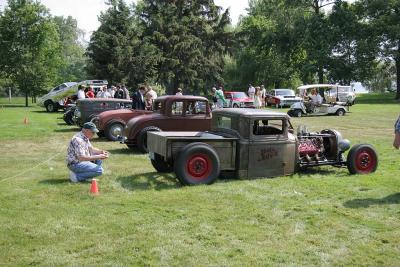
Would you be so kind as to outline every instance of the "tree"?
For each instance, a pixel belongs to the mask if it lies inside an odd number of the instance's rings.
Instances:
[[[224,56],[228,51],[231,46],[233,39],[232,33],[226,30],[230,22],[229,15],[229,9],[221,14],[221,8],[215,5],[214,1],[206,0],[184,1],[186,0],[144,0],[138,6],[137,11],[141,25],[145,30],[143,34],[151,45],[156,47],[159,58],[157,65],[158,74],[156,80],[165,86],[168,93],[172,93],[179,87],[188,88],[189,91],[195,92],[207,85],[223,82],[222,76],[224,60]]]
[[[377,37],[379,38],[379,43],[378,47],[380,51],[379,59],[394,60],[396,68],[396,79],[397,88],[396,99],[400,99],[400,23],[399,25],[400,17],[400,1],[396,0],[361,0],[356,3],[358,9],[363,16],[361,22],[365,24],[370,24],[373,28]]]
[[[86,79],[85,67],[86,61],[85,53],[85,49],[79,40],[83,35],[83,31],[78,28],[76,19],[69,16],[65,18],[61,16],[57,16],[53,18],[55,23],[58,27],[58,31],[59,37],[61,44],[62,60],[58,72],[58,79],[57,83],[60,83],[68,81],[77,81]]]
[[[328,19],[329,29],[330,33],[331,53],[328,65],[329,71],[328,76],[331,81],[345,84],[349,84],[353,81],[359,81],[364,82],[371,76],[376,66],[377,45],[378,43],[373,33],[373,30],[369,24],[361,24],[354,6],[344,2],[338,1],[333,7]]]
[[[8,4],[0,18],[0,49],[1,53],[0,62],[0,67],[7,78],[25,94],[26,100],[26,106],[28,106],[28,95],[34,96],[43,89],[53,84],[57,74],[57,67],[60,62],[60,44],[57,32],[57,27],[53,22],[46,8],[38,2],[30,0],[9,0]]]

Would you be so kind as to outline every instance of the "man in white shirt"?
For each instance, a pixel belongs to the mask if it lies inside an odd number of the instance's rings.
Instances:
[[[85,91],[84,93],[85,86],[81,85],[79,85],[78,88],[78,99],[85,99]]]
[[[96,96],[96,98],[111,98],[111,94],[107,91],[107,89],[106,86],[102,87],[101,91],[100,89]]]
[[[250,84],[249,83],[248,93],[249,97],[253,99],[254,99],[255,93],[255,88]]]
[[[321,95],[317,93],[316,89],[312,89],[310,98],[311,98],[312,103],[316,106],[320,106],[322,104],[323,100],[322,96]]]

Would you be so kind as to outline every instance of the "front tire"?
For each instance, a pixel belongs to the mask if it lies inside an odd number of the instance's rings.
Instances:
[[[373,146],[368,144],[359,144],[352,147],[349,152],[347,158],[347,168],[351,174],[368,174],[376,171],[378,164],[378,158],[377,153]]]
[[[338,109],[335,114],[338,116],[344,116],[346,112],[344,109]]]
[[[172,172],[173,170],[173,166],[172,166],[167,162],[165,162],[162,156],[156,153],[154,155],[154,159],[155,160],[151,159],[151,163],[153,167],[157,170],[157,172],[163,173]]]
[[[174,171],[177,177],[181,184],[186,185],[212,184],[216,180],[220,173],[220,161],[217,153],[210,145],[203,143],[197,143],[199,142],[189,144],[182,148],[174,164]]]
[[[293,112],[292,112],[294,117],[302,117],[302,111],[298,109],[297,110],[293,110]]]
[[[66,123],[68,125],[73,125],[75,124],[73,118],[74,113],[73,110],[69,110],[67,111],[66,111],[63,117],[63,119]]]
[[[159,128],[154,126],[150,126],[143,129],[138,133],[137,138],[137,147],[140,152],[144,153],[148,153],[147,142],[147,132],[151,131],[155,131],[159,132],[162,130]]]
[[[234,108],[239,108],[239,105],[238,104],[234,104],[233,107]]]
[[[106,126],[105,130],[104,134],[105,133],[106,138],[110,141],[116,141],[118,140],[118,136],[121,136],[123,132],[124,126],[122,123],[116,122],[117,123],[112,123]]]
[[[45,105],[46,111],[49,112],[56,112],[58,109],[57,104],[51,101],[47,101]]]

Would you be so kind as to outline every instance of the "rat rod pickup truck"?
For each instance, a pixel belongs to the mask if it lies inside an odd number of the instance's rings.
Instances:
[[[375,171],[378,164],[378,156],[373,146],[366,144],[353,145],[345,158],[344,152],[350,148],[350,142],[342,137],[337,130],[326,129],[319,132],[309,132],[304,128],[295,135],[288,114],[255,109],[227,109],[213,110],[212,126],[210,132],[148,132],[148,146],[151,163],[158,172],[167,172],[174,171],[179,181],[184,185],[211,184],[221,173],[239,178],[268,177],[290,175],[301,169],[309,167],[327,165],[338,167],[347,167],[351,174],[367,174]]]

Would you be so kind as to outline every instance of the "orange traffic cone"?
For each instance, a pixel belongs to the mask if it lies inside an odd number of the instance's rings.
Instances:
[[[98,195],[99,193],[97,182],[97,179],[92,179],[91,185],[90,192],[92,195]]]
[[[28,118],[26,116],[23,121],[24,124],[28,124],[29,122]]]

